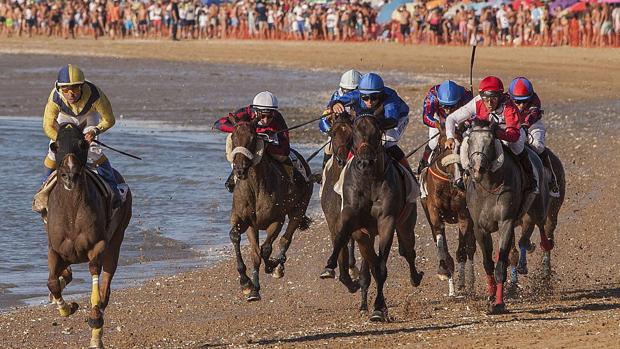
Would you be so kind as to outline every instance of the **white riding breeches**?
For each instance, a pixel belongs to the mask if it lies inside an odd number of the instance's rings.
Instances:
[[[434,137],[436,136],[435,135],[439,134],[439,130],[437,128],[433,127],[429,127],[429,129],[428,136],[430,140],[428,144],[429,148],[433,150],[437,147],[439,136]]]
[[[385,149],[387,149],[397,144],[400,139],[405,131],[408,125],[409,119],[408,117],[402,117],[398,122],[396,127],[389,129],[384,132],[383,141],[383,145]]]

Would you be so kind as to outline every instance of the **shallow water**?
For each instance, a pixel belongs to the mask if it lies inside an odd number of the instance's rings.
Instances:
[[[118,287],[162,273],[169,273],[206,263],[228,253],[229,212],[232,198],[222,185],[231,168],[224,159],[224,135],[215,133],[206,128],[194,128],[159,122],[127,121],[120,120],[115,127],[101,137],[102,142],[144,158],[143,162],[106,150],[113,166],[123,174],[133,193],[133,218],[126,233],[114,286]],[[47,139],[41,132],[40,120],[35,118],[1,117],[0,122],[0,144],[6,171],[0,178],[0,188],[3,198],[0,202],[0,216],[2,220],[0,227],[0,308],[16,305],[20,300],[47,295],[47,240],[43,225],[38,215],[31,211],[32,196],[40,184],[43,158],[46,152]],[[87,264],[74,267],[77,284],[88,278]],[[86,287],[70,287],[67,293],[88,291]],[[307,153],[311,151],[302,146],[301,151]]]

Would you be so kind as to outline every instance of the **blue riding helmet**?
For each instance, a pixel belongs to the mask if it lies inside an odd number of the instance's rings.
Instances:
[[[461,98],[463,94],[463,88],[454,82],[455,81],[447,80],[442,82],[437,90],[437,94],[438,100],[440,105],[448,106],[448,107],[456,105]]]
[[[523,77],[518,77],[513,79],[509,87],[509,93],[512,99],[518,101],[526,101],[532,97],[534,93],[533,86],[531,82],[527,78]]]
[[[363,75],[359,83],[358,88],[360,94],[365,95],[369,95],[384,92],[384,83],[382,79],[378,74],[374,73],[368,73]]]

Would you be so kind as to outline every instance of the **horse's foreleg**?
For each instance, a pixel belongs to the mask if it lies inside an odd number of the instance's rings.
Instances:
[[[379,251],[377,262],[375,265],[375,277],[377,289],[377,293],[374,304],[374,311],[370,319],[372,321],[389,321],[387,305],[386,304],[383,289],[388,275],[387,268],[387,262],[393,241],[395,226],[395,219],[392,217],[383,217],[382,219],[378,219],[377,226],[378,224],[379,247],[378,251]]]
[[[340,251],[348,242],[355,227],[355,223],[351,212],[345,208],[342,212],[336,225],[336,231],[332,253],[328,259],[325,269],[320,276],[322,278],[335,278],[335,270],[337,263],[337,259],[340,253]]]
[[[47,286],[50,292],[50,296],[52,303],[56,304],[61,316],[66,317],[72,315],[79,307],[77,303],[66,304],[62,296],[62,291],[71,278],[67,281],[63,275],[71,276],[71,271],[66,262],[55,252],[50,248],[48,248],[48,267],[49,273]]]
[[[467,216],[459,217],[459,250],[461,247],[461,240],[463,243],[463,249],[464,255],[461,257],[463,262],[459,261],[459,268],[460,278],[464,283],[467,279],[467,289],[468,293],[473,294],[474,292],[475,277],[474,270],[474,257],[476,250],[476,241],[473,229],[473,223],[467,212]]]
[[[267,235],[265,240],[261,246],[261,256],[265,264],[265,274],[271,274],[274,270],[274,268],[280,263],[276,260],[271,260],[272,248],[273,243],[278,236],[280,232],[283,225],[283,221],[277,221],[270,224],[266,229]]]
[[[535,245],[531,244],[531,236],[535,227],[534,223],[532,221],[530,216],[527,213],[523,218],[521,226],[521,236],[519,240],[519,258],[516,270],[521,274],[528,274],[527,261],[527,252],[531,253],[535,250]]]
[[[492,309],[492,313],[501,313],[505,312],[505,307],[503,299],[503,287],[506,280],[508,264],[509,262],[508,257],[510,249],[514,244],[514,220],[508,219],[498,223],[500,238],[498,255],[494,273],[497,286],[495,298],[495,303]]]
[[[90,348],[103,348],[102,335],[102,329],[104,321],[103,316],[103,310],[101,304],[101,297],[99,279],[102,267],[102,254],[97,252],[105,247],[105,241],[100,241],[89,253],[90,262],[89,263],[89,271],[91,275],[92,283],[90,303],[91,301],[91,311],[88,320],[88,324],[91,329],[91,335]],[[108,276],[107,280],[108,284],[105,293],[109,293],[109,285],[110,279]]]
[[[378,262],[378,258],[374,248],[374,239],[367,234],[356,232],[356,238],[362,259],[360,280],[361,292],[361,298],[360,311],[368,311],[368,290],[371,280],[371,274],[377,279],[375,266]]]
[[[348,246],[348,253],[345,253],[345,255],[348,260],[348,265],[349,271],[348,269],[349,274],[352,279],[358,279],[359,277],[360,271],[357,267],[356,265],[355,248],[355,243],[354,239],[350,239]]]
[[[241,223],[236,223],[238,224],[233,224],[233,226],[229,233],[229,236],[234,248],[236,257],[237,270],[240,276],[240,283],[242,290],[243,294],[250,294],[252,287],[252,282],[248,277],[246,273],[247,269],[242,257],[240,246],[241,234],[247,230],[249,224]]]
[[[423,272],[418,272],[415,263],[416,256],[415,245],[415,236],[413,228],[415,225],[415,221],[409,220],[397,227],[397,237],[399,244],[399,254],[405,258],[409,266],[410,272],[410,282],[413,287],[418,287],[420,284],[424,274]]]
[[[256,301],[261,299],[260,294],[260,288],[259,275],[261,260],[260,250],[258,240],[258,230],[253,227],[249,227],[247,231],[247,235],[250,245],[251,258],[253,263],[252,276],[252,281],[253,287],[247,298],[247,301]]]
[[[483,231],[479,228],[475,228],[475,234],[476,240],[482,252],[483,266],[486,274],[487,288],[487,293],[488,301],[492,302],[495,296],[496,290],[496,284],[494,276],[493,245],[493,241],[490,233]]]

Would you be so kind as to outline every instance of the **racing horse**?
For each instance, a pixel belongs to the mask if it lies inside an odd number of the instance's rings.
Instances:
[[[329,131],[333,153],[332,157],[325,166],[320,194],[321,204],[327,223],[332,243],[334,243],[336,234],[335,228],[339,218],[342,200],[339,194],[335,192],[334,186],[338,181],[347,161],[352,142],[352,125],[351,116],[345,112],[336,116],[330,131]],[[338,257],[339,275],[339,279],[348,289],[352,294],[360,288],[359,281],[354,279],[359,279],[359,272],[355,266],[356,262],[354,254],[354,240],[350,240],[348,249],[342,249]],[[328,274],[320,276],[323,278],[328,278],[332,276]]]
[[[297,229],[306,230],[309,226],[310,220],[305,214],[312,194],[313,184],[305,179],[301,174],[294,170],[294,186],[293,189],[281,165],[264,153],[266,139],[256,132],[257,120],[251,121],[246,118],[236,122],[232,136],[232,160],[233,170],[238,180],[233,193],[230,238],[235,250],[237,267],[240,277],[240,283],[243,293],[247,295],[247,301],[256,301],[261,299],[260,294],[259,271],[262,257],[265,264],[265,272],[277,278],[283,277],[287,251],[292,240],[292,235]],[[245,231],[250,244],[250,252],[253,266],[251,280],[246,273],[247,269],[242,257],[240,247],[240,237]],[[272,245],[282,229],[287,216],[288,222],[285,232],[279,240],[279,253],[277,258],[271,258]],[[266,230],[267,236],[263,244],[259,246],[259,230]],[[310,173],[309,167],[300,154],[295,155],[303,163],[306,173]]]
[[[506,313],[504,301],[504,282],[506,281],[509,253],[514,243],[514,229],[525,211],[535,217],[545,217],[548,206],[548,189],[546,181],[542,180],[539,186],[540,192],[529,207],[524,207],[525,198],[523,194],[525,179],[521,167],[508,150],[504,150],[500,141],[494,136],[497,125],[481,120],[474,120],[472,129],[461,150],[461,155],[466,156],[466,166],[471,178],[467,181],[466,202],[473,221],[475,238],[482,252],[484,268],[487,276],[487,290],[490,314]],[[532,159],[534,171],[538,173],[538,178],[544,178],[542,163],[538,157],[525,147]],[[499,231],[500,238],[496,264],[493,260],[493,243],[491,232]]]
[[[518,242],[519,248],[519,255],[517,267],[513,267],[511,275],[512,281],[515,285],[518,281],[517,274],[528,274],[527,259],[527,253],[531,253],[535,250],[535,246],[530,241],[530,239],[535,227],[538,227],[541,239],[540,245],[543,252],[542,265],[543,263],[543,278],[549,277],[551,272],[551,251],[554,246],[554,234],[557,224],[557,219],[565,197],[566,189],[565,172],[561,160],[547,147],[540,157],[548,157],[548,161],[549,167],[545,167],[545,172],[549,172],[553,171],[556,179],[559,191],[559,197],[549,197],[549,206],[547,214],[544,219],[537,219],[528,213],[523,218],[521,226],[521,237]],[[551,173],[548,173],[548,178],[552,177]],[[518,253],[514,249],[513,253]]]
[[[57,181],[49,194],[46,229],[48,237],[48,267],[49,271],[48,286],[50,297],[57,306],[61,316],[69,316],[75,312],[79,306],[75,303],[67,304],[60,293],[72,279],[71,265],[88,262],[92,279],[91,306],[88,323],[91,328],[90,348],[103,348],[102,333],[104,311],[109,303],[111,282],[117,267],[121,244],[132,214],[132,201],[131,192],[127,190],[126,198],[118,209],[113,211],[111,202],[100,189],[94,176],[86,166],[89,145],[84,138],[82,129],[75,124],[66,123],[59,125],[57,140],[50,145],[58,160]],[[115,171],[117,183],[124,183],[122,176]]]
[[[442,280],[448,280],[449,288],[448,296],[455,296],[453,279],[454,271],[454,261],[449,252],[448,243],[445,232],[445,224],[458,224],[458,247],[456,252],[459,269],[458,289],[462,291],[465,287],[465,271],[467,267],[468,292],[473,294],[474,282],[474,271],[473,260],[476,248],[476,243],[473,230],[473,223],[467,207],[465,193],[452,184],[452,179],[455,168],[460,161],[459,156],[448,149],[443,148],[446,139],[445,132],[442,127],[436,150],[433,153],[429,166],[420,174],[421,184],[425,186],[426,197],[421,197],[420,201],[431,229],[432,234],[437,250],[439,261],[437,276]]]
[[[334,245],[323,274],[334,277],[336,264],[340,251],[352,236],[357,243],[363,258],[360,279],[362,298],[361,310],[367,310],[367,292],[370,282],[370,272],[374,278],[377,290],[371,321],[389,321],[388,311],[383,292],[384,284],[387,277],[387,261],[396,229],[399,245],[399,253],[406,258],[410,269],[410,282],[415,287],[419,286],[424,273],[416,271],[415,260],[416,255],[414,229],[417,217],[415,198],[418,188],[408,184],[406,169],[398,169],[395,163],[386,152],[382,144],[383,131],[379,121],[371,114],[362,114],[355,118],[353,129],[353,138],[352,157],[345,168],[342,190],[342,207],[340,216],[336,226],[336,237]],[[378,237],[379,241],[378,256],[374,248],[374,241]],[[407,192],[415,193],[413,201],[408,201]],[[409,183],[415,184],[412,179]]]

